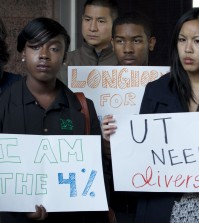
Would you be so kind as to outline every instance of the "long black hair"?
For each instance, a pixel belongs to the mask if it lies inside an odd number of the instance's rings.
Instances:
[[[174,29],[173,35],[172,36],[170,48],[170,68],[171,80],[170,85],[172,89],[176,87],[180,98],[183,105],[184,104],[188,105],[190,104],[190,100],[191,98],[194,102],[195,101],[194,96],[192,89],[191,84],[189,77],[187,73],[184,69],[180,61],[177,47],[179,35],[181,29],[184,23],[188,21],[193,20],[199,19],[199,8],[193,8],[187,12],[183,15],[181,17],[178,21]]]
[[[17,51],[22,52],[25,46],[26,42],[33,43],[43,44],[47,42],[52,38],[58,35],[62,35],[64,36],[65,46],[65,55],[68,50],[70,43],[70,37],[67,32],[66,30],[61,24],[54,20],[49,18],[44,17],[40,17],[32,20],[25,26],[19,34],[18,36],[17,43]]]

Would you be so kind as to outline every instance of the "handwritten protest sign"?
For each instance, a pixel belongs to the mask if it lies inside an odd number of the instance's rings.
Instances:
[[[100,136],[67,136],[57,135],[57,136],[4,134],[0,134],[0,211],[9,211],[26,212],[35,211],[35,204],[41,204],[46,208],[48,212],[69,211],[85,211],[108,210],[104,184],[101,157],[101,141]]]
[[[116,191],[140,191],[163,192],[199,192],[199,139],[198,135],[199,129],[199,112],[188,112],[186,113],[178,113],[156,114],[142,115],[116,116],[115,119],[117,120],[116,124],[118,128],[115,134],[111,136],[111,148],[114,182],[114,187]]]
[[[141,102],[146,84],[157,79],[169,71],[169,67],[138,66],[73,66],[68,66],[68,86],[72,91],[76,92],[80,91],[84,92],[87,97],[93,100],[100,121],[104,115],[111,114],[138,114],[140,108]]]

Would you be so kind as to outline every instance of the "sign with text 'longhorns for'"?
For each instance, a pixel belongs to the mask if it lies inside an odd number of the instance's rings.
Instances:
[[[111,114],[138,114],[140,108],[141,102],[146,84],[157,79],[169,71],[169,67],[143,66],[79,66],[68,66],[68,86],[71,90],[75,92],[82,91],[89,98],[93,100],[100,121],[104,115]]]

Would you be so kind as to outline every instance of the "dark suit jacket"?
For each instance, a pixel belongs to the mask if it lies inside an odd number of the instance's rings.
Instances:
[[[149,83],[146,87],[145,91],[141,105],[140,114],[161,113],[169,113],[182,112],[186,112],[186,108],[183,107],[181,103],[176,89],[171,90],[169,86],[170,76],[168,73],[157,80]],[[141,193],[141,195],[138,204],[136,216],[136,223],[169,223],[173,205],[175,200],[179,200],[183,194],[180,193]]]
[[[179,98],[177,91],[177,89],[173,88],[171,92],[171,90],[169,86],[170,77],[170,73],[164,75],[157,80],[149,83],[147,84],[144,95],[142,101],[140,110],[140,114],[161,113],[167,113],[184,112],[188,112],[182,105]]]

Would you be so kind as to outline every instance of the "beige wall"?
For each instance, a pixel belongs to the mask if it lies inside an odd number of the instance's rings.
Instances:
[[[7,42],[9,45],[10,57],[10,61],[5,68],[5,70],[15,73],[25,74],[26,72],[24,67],[21,61],[21,55],[17,52],[16,48],[16,44],[17,38],[19,32],[26,23],[30,20],[34,18],[42,16],[52,18],[58,21],[60,20],[59,15],[60,4],[60,0],[5,0],[0,0],[0,15],[7,29],[8,33]]]

